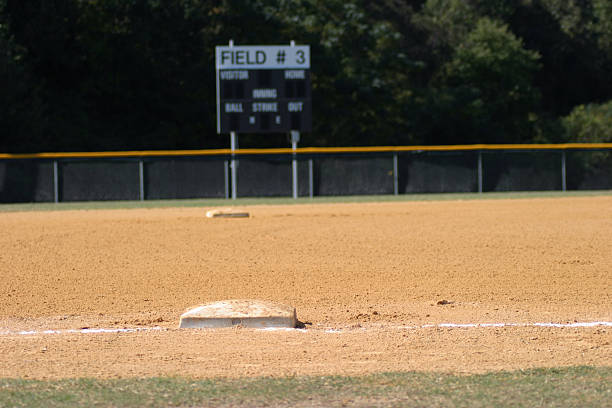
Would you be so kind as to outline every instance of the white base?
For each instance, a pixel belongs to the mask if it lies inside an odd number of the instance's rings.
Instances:
[[[247,212],[238,210],[231,208],[222,208],[210,210],[206,212],[206,217],[209,218],[249,218],[250,214]]]
[[[220,328],[237,326],[249,328],[295,328],[297,323],[296,312],[294,308],[286,305],[267,301],[253,300],[226,300],[206,304],[193,308],[181,315],[179,328]]]

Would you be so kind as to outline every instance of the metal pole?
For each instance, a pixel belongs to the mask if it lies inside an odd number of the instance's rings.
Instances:
[[[296,130],[291,130],[289,135],[292,148],[292,195],[294,199],[298,199],[298,178],[297,157],[297,145],[300,139],[300,132]]]
[[[139,197],[140,201],[144,201],[144,169],[143,160],[139,160]]]
[[[308,161],[309,177],[309,197],[313,199],[314,187],[314,183],[313,164],[313,160],[311,157]]]
[[[296,152],[297,146],[300,136],[299,131],[291,131],[292,155],[292,186],[293,198],[296,199],[298,198],[298,173]],[[295,47],[295,41],[291,39],[290,44],[291,47]]]
[[[225,199],[229,199],[229,164],[227,160],[225,160],[224,163],[224,183]]]
[[[561,165],[562,163],[561,171],[561,175],[562,191],[566,191],[567,190],[566,179],[566,153],[564,149],[562,152],[562,156]]]
[[[56,159],[54,162],[53,160],[53,178],[54,198],[54,203],[58,203],[59,201],[59,182],[58,167],[58,163]]]
[[[394,195],[398,195],[399,193],[399,185],[398,164],[398,156],[397,152],[393,152],[393,177]]]
[[[237,139],[235,130],[230,132],[231,156],[231,162],[230,166],[231,172],[231,197],[234,201],[237,197],[237,164],[235,158],[235,151],[237,147]],[[229,39],[229,47],[233,47],[234,43],[233,39]],[[219,95],[219,91],[217,91],[217,95]],[[219,106],[219,103],[216,104]]]
[[[292,141],[292,151],[293,149],[292,158],[292,186],[293,198],[296,199],[298,198],[298,176],[297,159],[296,155],[297,143],[296,141]]]
[[[237,169],[235,157],[235,152],[237,145],[236,134],[235,130],[230,132],[231,144],[231,197],[234,201],[237,197]]]
[[[478,192],[481,193],[483,192],[483,178],[482,159],[482,151],[478,151]]]

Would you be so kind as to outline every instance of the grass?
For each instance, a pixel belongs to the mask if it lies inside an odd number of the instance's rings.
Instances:
[[[33,211],[82,210],[111,209],[185,207],[243,206],[254,205],[276,205],[326,203],[337,203],[425,201],[473,200],[486,199],[513,199],[604,196],[612,195],[612,190],[603,190],[599,191],[572,191],[568,192],[554,191],[530,192],[504,192],[470,193],[415,194],[391,195],[337,196],[292,199],[287,197],[261,198],[239,198],[235,200],[217,199],[152,200],[138,201],[106,201],[84,202],[36,203],[0,204],[0,212]]]
[[[228,407],[259,406],[286,407],[302,406],[327,407],[339,406],[388,407],[435,407],[439,406],[472,407],[511,407],[534,406],[559,407],[612,407],[612,367],[568,367],[562,368],[492,373],[468,376],[430,373],[387,373],[356,377],[333,376],[199,380],[184,378],[154,378],[99,380],[95,379],[72,379],[49,381],[41,381],[18,379],[0,379],[0,407],[175,407],[214,406]]]

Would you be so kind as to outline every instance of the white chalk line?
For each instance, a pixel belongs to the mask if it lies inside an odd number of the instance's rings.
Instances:
[[[11,335],[22,335],[26,336],[30,335],[51,334],[75,334],[73,333],[83,334],[116,333],[131,333],[149,331],[162,331],[167,329],[155,326],[157,327],[122,328],[95,328],[77,329],[55,330],[47,330],[37,331],[33,330],[11,331],[0,331],[0,335],[8,336]]]
[[[537,327],[560,328],[588,328],[601,326],[612,327],[612,322],[602,321],[597,321],[595,322],[554,323],[543,322],[537,323],[469,323],[465,324],[457,323],[444,323],[436,324],[414,325],[388,326],[381,326],[381,328],[386,328],[400,330],[413,330],[422,329],[443,328],[458,329],[481,328],[493,328],[516,327]],[[345,330],[334,328],[330,328],[325,330],[326,333],[341,333]],[[367,331],[371,328],[360,328]]]
[[[584,322],[562,323],[551,323],[547,322],[537,323],[477,323],[459,324],[451,323],[429,324],[418,326],[393,326],[394,328],[403,329],[443,328],[489,328],[512,327],[538,327],[561,328],[585,328],[603,326],[612,327],[612,322],[602,321],[598,321],[594,322]]]
[[[440,328],[455,329],[520,327],[566,328],[575,328],[612,327],[612,322],[605,321],[589,322],[557,323],[548,322],[526,323],[447,323],[416,325],[384,326],[378,327],[382,329],[410,330]],[[11,331],[0,331],[0,336],[13,336],[17,335],[30,336],[34,335],[89,334],[128,333],[154,331],[166,331],[170,329],[157,326],[153,327],[125,328],[97,328],[54,330],[45,330],[39,331],[33,330]],[[307,332],[310,330],[298,328],[272,328],[255,329],[258,331],[278,331]],[[353,328],[347,329],[339,328],[323,328],[325,333],[341,333],[356,330]],[[371,331],[373,327],[362,327],[358,330]]]

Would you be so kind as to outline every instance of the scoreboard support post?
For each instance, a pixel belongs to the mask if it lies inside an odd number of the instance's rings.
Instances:
[[[297,146],[301,132],[310,132],[312,128],[312,104],[310,80],[310,45],[296,45],[295,41],[291,41],[289,45],[258,45],[238,46],[231,39],[228,45],[215,47],[216,81],[217,134],[230,133],[231,152],[229,171],[231,175],[231,199],[237,199],[237,177],[238,162],[235,151],[238,147],[237,133],[259,133],[263,134],[276,133],[289,133],[292,139],[292,198],[298,198]]]
[[[299,131],[291,130],[291,140],[293,153],[292,154],[292,193],[293,199],[298,199],[298,189],[297,164],[296,153],[297,145],[300,136]],[[295,47],[295,41],[291,39],[290,44],[291,47]]]
[[[231,158],[230,164],[231,182],[231,197],[234,201],[237,197],[237,169],[235,157],[235,152],[237,144],[237,137],[235,131],[230,131],[230,136]],[[219,76],[217,73],[216,77],[217,87],[217,95],[219,95]],[[228,45],[231,49],[234,45],[233,40],[231,38]],[[217,109],[220,110],[219,103],[217,104]]]
[[[237,147],[237,136],[235,131],[231,131],[230,134],[231,158],[230,171],[231,169],[231,197],[234,201],[237,197],[237,162],[235,158],[235,151]]]
[[[300,132],[292,130],[290,133],[292,148],[292,194],[293,198],[296,199],[298,198],[298,179],[297,156],[297,145],[300,139]]]

